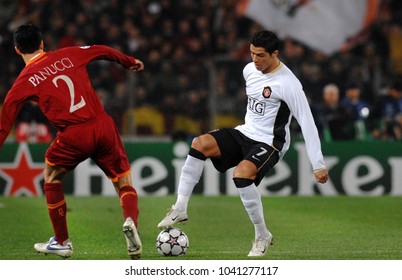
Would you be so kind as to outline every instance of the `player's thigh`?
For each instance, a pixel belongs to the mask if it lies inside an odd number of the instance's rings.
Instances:
[[[126,151],[122,142],[116,126],[111,118],[106,120],[101,126],[99,130],[103,133],[99,133],[96,148],[96,153],[91,157],[107,176],[111,179],[113,183],[117,182],[119,179],[124,177],[130,173],[130,164],[127,155]]]
[[[253,163],[256,167],[258,171],[254,180],[256,185],[258,185],[267,172],[275,166],[279,160],[279,152],[272,147],[264,143],[260,143],[250,148],[249,153],[245,156],[245,160]]]
[[[236,167],[233,172],[233,178],[245,178],[254,180],[256,178],[258,171],[257,166],[252,162],[248,160],[242,160]]]
[[[91,153],[93,144],[90,136],[79,131],[74,128],[67,128],[65,132],[61,132],[57,133],[56,138],[49,147],[46,152],[45,157],[47,163],[51,166],[57,166],[65,169],[66,170],[73,170],[80,163],[89,157],[90,153]]]
[[[258,143],[249,149],[249,151],[245,157],[245,159],[249,161],[254,163],[258,170],[259,170],[265,166],[272,167],[279,161],[278,151],[276,150],[272,147],[264,143]]]
[[[214,137],[220,151],[220,157],[211,157],[211,161],[216,169],[221,172],[224,172],[230,168],[235,166],[239,164],[243,159],[243,153],[242,148],[235,136],[236,131],[229,129],[220,129],[209,132],[210,135]]]

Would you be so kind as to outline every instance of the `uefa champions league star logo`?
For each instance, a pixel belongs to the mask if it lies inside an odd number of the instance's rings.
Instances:
[[[262,94],[264,98],[269,98],[271,95],[272,91],[270,87],[269,86],[265,86],[267,87],[264,87]]]

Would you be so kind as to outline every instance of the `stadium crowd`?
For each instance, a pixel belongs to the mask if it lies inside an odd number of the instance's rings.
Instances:
[[[180,1],[158,0],[80,0],[1,0],[0,5],[0,104],[24,65],[14,50],[12,35],[16,27],[29,21],[41,28],[45,39],[45,50],[49,51],[73,45],[107,44],[140,59],[145,63],[145,71],[133,75],[111,62],[94,62],[89,65],[89,72],[94,86],[106,109],[115,120],[122,135],[127,136],[169,136],[182,139],[205,132],[215,127],[232,126],[242,122],[245,111],[246,100],[242,70],[245,64],[250,61],[249,42],[252,33],[262,28],[259,24],[236,14],[236,0],[186,0]],[[316,122],[323,140],[402,140],[402,2],[397,0],[382,0],[376,22],[361,34],[351,48],[327,57],[290,38],[283,41],[279,57],[299,78],[309,99]],[[46,121],[33,103],[28,103],[21,112],[15,127],[14,138],[18,141],[49,141],[54,130]],[[297,123],[291,129],[296,137],[300,135]]]

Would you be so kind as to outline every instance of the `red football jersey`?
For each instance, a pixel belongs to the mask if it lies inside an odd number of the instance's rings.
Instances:
[[[93,46],[73,47],[65,48],[50,52],[43,52],[38,55],[29,61],[18,77],[14,84],[6,96],[2,110],[0,125],[0,147],[2,146],[11,129],[16,118],[23,105],[28,99],[37,102],[40,108],[49,121],[58,128],[62,128],[72,124],[84,123],[105,111],[92,86],[88,75],[86,67],[89,62],[95,60],[105,60],[114,61],[126,68],[134,66],[136,62],[135,58],[126,55],[116,50],[106,46],[98,45]]]

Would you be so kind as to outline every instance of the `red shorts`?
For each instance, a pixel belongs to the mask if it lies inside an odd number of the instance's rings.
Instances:
[[[46,152],[45,158],[47,163],[54,166],[59,166],[67,170],[72,170],[81,162],[89,158],[93,160],[113,182],[117,182],[118,178],[122,177],[130,172],[130,166],[125,149],[116,126],[112,118],[106,114],[103,114],[94,119],[82,124],[71,125],[62,130],[57,133],[56,138]]]

